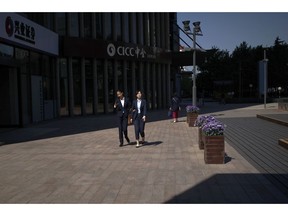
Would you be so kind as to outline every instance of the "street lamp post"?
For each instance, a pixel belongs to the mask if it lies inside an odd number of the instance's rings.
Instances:
[[[280,98],[282,87],[280,85],[278,88],[279,95],[279,99]]]
[[[196,90],[197,92],[196,83],[196,35],[202,36],[202,32],[200,27],[200,23],[199,21],[195,22],[193,22],[193,33],[191,33],[191,30],[189,25],[190,21],[183,21],[184,26],[184,30],[186,33],[187,34],[192,34],[193,36],[193,69],[192,78],[193,82],[192,89],[192,105],[195,106],[197,105],[197,95]]]

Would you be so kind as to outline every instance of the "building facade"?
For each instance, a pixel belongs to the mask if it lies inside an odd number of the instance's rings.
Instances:
[[[103,114],[112,113],[116,89],[123,89],[124,93],[132,100],[135,96],[135,92],[139,89],[143,91],[151,109],[168,108],[171,95],[175,88],[175,80],[178,67],[173,67],[171,63],[171,52],[178,50],[178,39],[173,32],[178,30],[172,26],[177,20],[176,13],[27,13],[15,14],[1,13],[0,49],[1,53],[0,58],[1,94],[4,99],[0,109],[0,126],[23,125],[64,116]],[[38,48],[35,44],[44,45]],[[40,39],[36,43],[33,39]]]

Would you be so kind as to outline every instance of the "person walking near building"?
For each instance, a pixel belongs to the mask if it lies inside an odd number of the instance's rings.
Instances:
[[[130,141],[130,140],[128,137],[128,133],[127,129],[128,125],[128,115],[130,111],[131,105],[131,104],[128,98],[124,97],[124,94],[122,90],[117,90],[116,95],[117,93],[117,98],[114,104],[114,108],[116,111],[117,115],[117,119],[119,131],[119,140],[120,142],[119,147],[122,147],[123,145],[123,133],[125,137],[125,138],[129,145]]]
[[[170,110],[172,113],[173,122],[176,123],[178,121],[179,111],[181,110],[180,105],[180,100],[178,96],[177,97],[177,93],[174,93],[172,98],[170,102]]]
[[[142,98],[142,93],[141,91],[137,91],[136,94],[136,98],[133,102],[132,104],[133,120],[135,132],[136,144],[136,148],[140,147],[139,137],[139,133],[141,135],[142,139],[142,144],[144,144],[145,140],[145,131],[144,133],[145,126],[147,109],[147,105],[146,100]]]

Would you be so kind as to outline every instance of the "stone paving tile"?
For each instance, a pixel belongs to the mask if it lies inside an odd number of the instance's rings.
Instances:
[[[0,203],[241,203],[282,202],[288,199],[232,147],[227,142],[225,148],[227,155],[232,159],[224,164],[205,164],[203,150],[199,150],[197,142],[197,128],[188,128],[185,118],[180,118],[181,122],[173,124],[168,120],[150,122],[146,123],[146,138],[148,143],[137,149],[133,143],[120,148],[118,146],[117,128],[98,130],[23,142],[11,145],[0,146]],[[130,140],[134,142],[134,127],[129,125],[128,129]]]

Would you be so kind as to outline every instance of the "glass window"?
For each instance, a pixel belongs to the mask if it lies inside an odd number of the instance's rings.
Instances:
[[[126,63],[127,67],[126,69],[127,71],[127,95],[130,99],[131,100],[135,99],[134,98],[134,93],[132,93],[133,86],[132,85],[132,66],[130,61],[127,61],[127,65]]]
[[[41,67],[40,69],[41,63],[41,55],[37,53],[33,52],[31,52],[30,57],[30,73],[33,75],[40,75],[41,73]]]
[[[97,61],[97,77],[98,95],[98,103],[97,112],[100,113],[104,113],[104,66],[103,61]]]
[[[70,16],[70,24],[69,22],[70,28],[70,35],[68,36],[75,37],[79,37],[79,14],[77,13],[71,13]]]
[[[118,89],[122,89],[120,90],[124,91],[124,86],[123,71],[123,63],[122,61],[118,61],[117,68],[118,85]]]
[[[92,14],[90,13],[85,13],[83,14],[84,20],[84,37],[89,38],[91,38],[92,34]]]
[[[131,31],[130,37],[130,41],[131,43],[135,43],[136,45],[137,41],[136,40],[137,32],[136,25],[137,27],[136,23],[137,19],[136,21],[136,15],[135,13],[131,13],[130,15],[131,19],[130,22],[131,20],[130,27],[130,33]]]
[[[117,41],[122,41],[122,37],[121,30],[122,26],[121,28],[122,25],[121,24],[122,20],[121,19],[122,15],[120,13],[116,13],[114,14],[115,16],[115,28],[114,28],[116,32],[116,35]]]
[[[11,46],[10,46],[3,44],[0,43],[0,56],[3,56],[13,58],[14,56],[14,48]]]
[[[111,13],[106,13],[104,14],[105,16],[104,22],[105,34],[105,39],[108,40],[112,40],[112,22]]]
[[[92,65],[91,60],[85,60],[85,74],[86,92],[86,113],[89,114],[93,114],[93,80]]]
[[[80,64],[79,59],[73,59],[72,62],[73,81],[73,85],[74,101],[74,114],[77,115],[81,115],[81,111],[82,111],[81,107],[82,101],[82,97],[81,92],[82,94],[81,81],[81,77]]]
[[[56,24],[56,29],[55,29],[57,33],[61,36],[65,36],[66,34],[66,14],[64,13],[55,13],[55,17],[57,25]]]
[[[100,13],[96,13],[96,38],[101,39],[103,38],[103,33],[102,18],[102,14]]]
[[[124,42],[129,43],[129,31],[130,33],[129,28],[129,15],[128,13],[124,13],[122,14],[123,22],[123,28],[122,28],[123,30],[122,35],[123,33],[123,38]]]
[[[143,26],[143,15],[142,13],[138,13],[137,15],[137,19],[138,33],[137,31],[138,40],[137,38],[138,44],[144,45],[143,44],[143,33],[144,35]]]
[[[69,115],[68,102],[68,85],[67,68],[67,59],[63,58],[59,60],[60,76],[60,115],[63,116],[67,116]]]
[[[109,95],[108,102],[108,112],[112,112],[113,110],[113,106],[115,99],[115,95],[116,93],[114,87],[114,79],[113,66],[113,62],[109,60],[108,63],[107,67],[108,71],[108,97]]]

